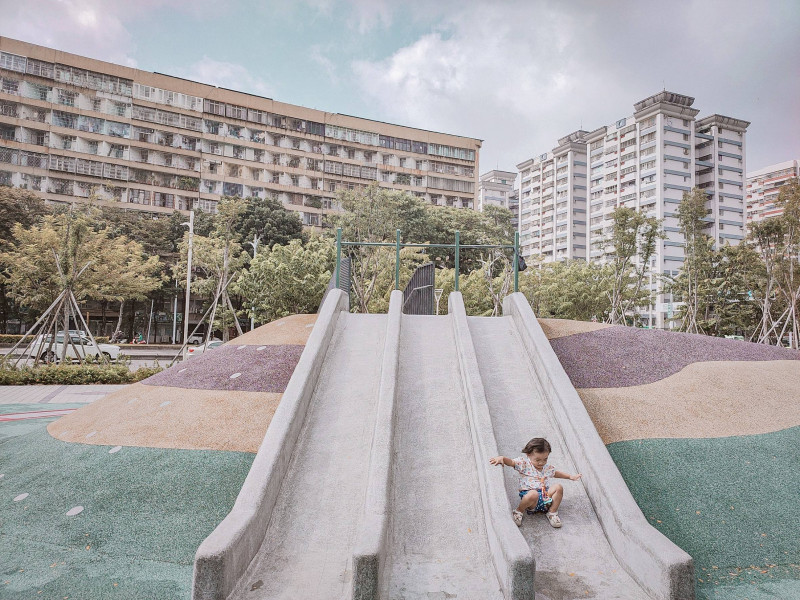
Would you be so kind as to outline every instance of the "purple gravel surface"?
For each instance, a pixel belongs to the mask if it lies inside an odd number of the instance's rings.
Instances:
[[[550,340],[552,347],[573,384],[577,388],[607,388],[637,386],[661,380],[679,371],[691,363],[705,361],[749,361],[800,360],[800,352],[779,347],[693,334],[616,326]]]
[[[269,345],[260,350],[261,346],[246,346],[241,349],[235,345],[225,345],[205,352],[199,356],[173,366],[143,381],[147,385],[195,389],[283,393],[305,347],[304,345]],[[237,378],[231,380],[231,374],[240,373]]]

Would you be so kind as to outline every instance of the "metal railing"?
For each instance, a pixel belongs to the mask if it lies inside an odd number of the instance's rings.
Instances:
[[[401,229],[396,229],[396,243],[386,242],[351,242],[342,240],[342,229],[337,227],[336,238],[336,287],[339,287],[339,275],[341,259],[342,247],[355,247],[359,246],[370,247],[392,247],[396,248],[395,257],[395,290],[399,290],[400,268],[400,250],[407,247],[416,248],[454,248],[454,268],[455,274],[454,291],[459,291],[460,250],[465,249],[485,249],[496,248],[513,250],[514,292],[518,292],[519,276],[519,232],[515,232],[513,245],[501,244],[475,245],[461,245],[460,240],[460,232],[455,230],[455,244],[419,244],[401,243]]]

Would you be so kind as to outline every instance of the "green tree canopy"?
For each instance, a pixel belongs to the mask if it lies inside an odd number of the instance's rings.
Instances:
[[[25,228],[18,223],[12,230],[13,240],[0,258],[5,270],[13,297],[22,305],[37,311],[45,310],[64,289],[71,288],[78,302],[86,299],[119,301],[129,298],[142,298],[160,285],[158,256],[146,257],[141,245],[124,237],[112,238],[104,228],[96,232],[86,214],[72,212],[45,217],[40,224]]]
[[[283,245],[277,244],[259,251],[256,257],[232,286],[234,292],[242,297],[244,306],[251,318],[263,323],[293,314],[316,312],[332,275],[335,258],[335,247],[330,239],[313,235],[304,246],[298,238]]]

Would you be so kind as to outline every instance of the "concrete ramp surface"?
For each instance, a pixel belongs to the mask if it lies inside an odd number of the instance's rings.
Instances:
[[[369,452],[386,322],[386,315],[355,315],[341,313],[302,428],[260,549],[229,598],[251,600],[313,598],[341,598],[349,596],[351,550],[356,524],[349,516],[359,514],[363,497],[367,464],[364,458]]]
[[[448,317],[404,315],[402,319],[398,381],[390,524],[391,542],[386,561],[390,570],[384,598],[454,598],[499,600],[503,597],[492,563],[478,490],[478,480],[452,324]]]
[[[601,598],[605,600],[638,600],[648,597],[619,563],[613,554],[584,487],[580,481],[558,480],[565,487],[564,499],[559,509],[563,524],[561,529],[553,529],[542,514],[525,517],[521,531],[533,553],[536,564],[535,588],[537,600],[558,600],[564,598]],[[546,437],[553,448],[549,461],[558,470],[573,473],[579,472],[569,452],[540,389],[511,316],[497,318],[469,317],[469,326],[474,344],[500,454],[514,458],[521,455],[521,448],[533,437]],[[506,490],[511,504],[518,503],[518,477],[513,469],[505,467]]]
[[[467,318],[460,293],[450,294],[448,316],[402,316],[402,292],[393,292],[388,315],[349,315],[347,295],[334,289],[329,295],[232,511],[197,550],[193,597],[198,600],[302,599],[500,600],[596,598],[606,600],[692,600],[694,595],[692,559],[646,523],[521,293],[506,298],[503,318]],[[489,465],[488,458],[497,454],[516,457],[530,437],[545,436],[554,448],[550,461],[559,470],[584,473],[582,482],[564,481],[565,499],[559,511],[565,525],[553,530],[542,515],[527,516],[521,528],[514,526],[510,509],[518,503],[516,473]]]

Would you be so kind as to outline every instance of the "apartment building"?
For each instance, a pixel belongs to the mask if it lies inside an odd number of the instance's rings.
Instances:
[[[695,98],[663,91],[634,104],[633,114],[591,131],[579,130],[559,139],[557,148],[516,165],[520,174],[520,242],[523,256],[539,256],[545,261],[575,259],[604,262],[611,250],[607,242],[613,230],[612,212],[619,206],[630,207],[662,220],[667,239],[659,241],[649,268],[648,286],[655,290],[659,274],[676,275],[683,264],[683,243],[676,212],[683,194],[697,186],[708,194],[706,232],[719,244],[738,244],[745,234],[744,174],[745,170],[745,135],[749,122],[716,114],[697,120],[699,110],[692,107]],[[668,325],[674,309],[670,295],[661,294],[643,316],[645,323],[661,328]]]
[[[68,202],[88,200],[155,212],[196,209],[214,213],[221,196],[273,197],[298,214],[306,226],[319,226],[325,211],[335,210],[335,193],[341,189],[357,189],[376,182],[381,186],[407,191],[433,204],[475,209],[480,140],[320,111],[157,73],[152,73],[83,57],[0,36],[0,184],[32,190],[49,201]]]
[[[501,206],[505,208],[509,208],[509,198],[513,191],[514,182],[517,176],[516,172],[503,171],[499,170],[491,170],[481,175],[479,179],[478,188],[478,210],[483,211],[484,207],[491,204],[497,206]]]
[[[781,215],[782,210],[774,205],[781,187],[787,184],[791,179],[800,177],[800,160],[789,160],[754,171],[747,174],[746,200],[747,204],[747,222],[757,222],[769,217]]]
[[[516,179],[515,181],[515,186],[510,194],[508,198],[508,207],[512,214],[511,222],[512,226],[515,230],[519,230],[519,212],[520,208],[519,201],[519,189],[516,184]]]

